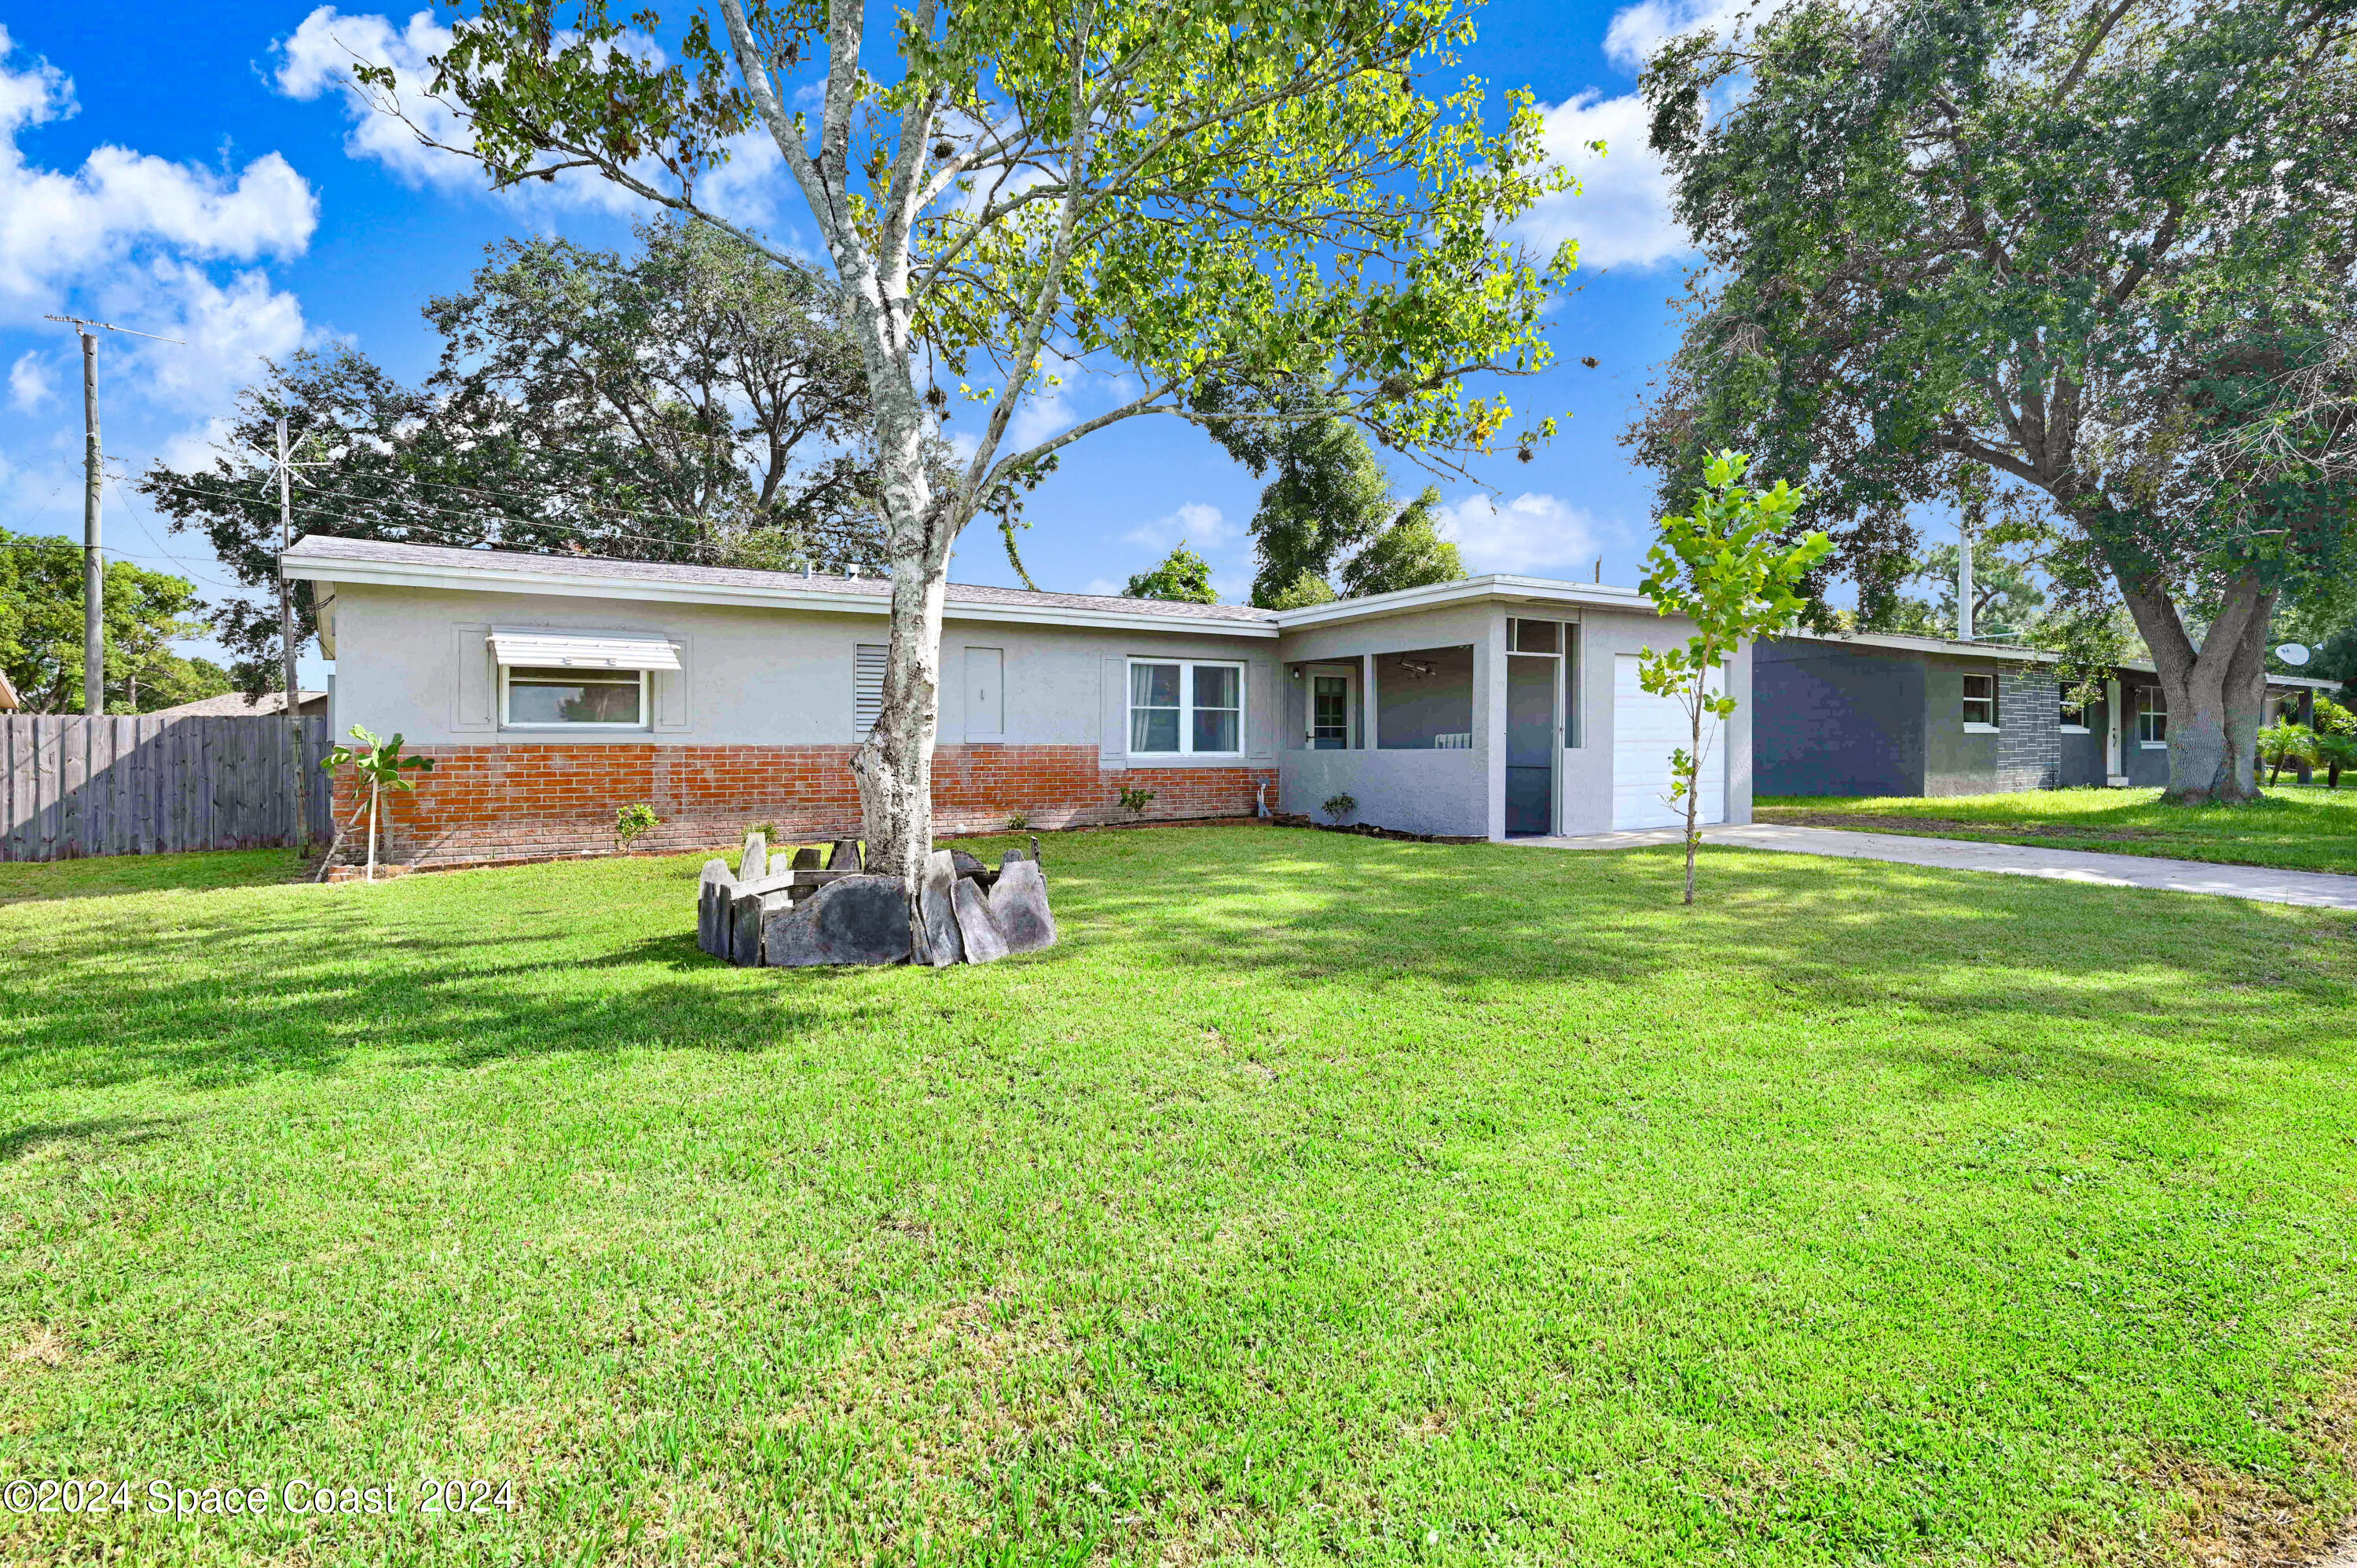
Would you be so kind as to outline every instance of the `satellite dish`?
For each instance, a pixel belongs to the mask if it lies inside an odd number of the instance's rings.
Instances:
[[[2285,663],[2297,667],[2305,665],[2309,660],[2310,651],[2307,646],[2296,642],[2280,645],[2275,650],[2276,657]]]

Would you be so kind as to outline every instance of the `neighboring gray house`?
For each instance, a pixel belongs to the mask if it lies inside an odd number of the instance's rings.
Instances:
[[[1754,652],[1754,761],[1756,791],[1770,796],[1943,796],[2086,786],[2159,786],[2167,783],[2167,703],[2150,665],[2123,665],[2104,682],[2103,698],[2081,709],[2063,706],[2052,653],[1976,642],[1899,635],[1795,633],[1760,643]],[[2337,682],[2270,675],[2269,693],[2279,696],[2336,690]]]
[[[1485,839],[1666,824],[1668,754],[1684,737],[1677,708],[1638,689],[1635,653],[1691,635],[1631,590],[1523,577],[1488,576],[1285,612],[953,585],[947,593],[935,791],[938,823],[948,832],[1124,820],[1123,788],[1153,791],[1148,818],[1249,817],[1259,808],[1311,813],[1338,793],[1356,798],[1355,820],[1405,831]],[[728,842],[755,822],[793,836],[853,831],[860,812],[848,759],[872,722],[880,690],[888,585],[886,581],[416,546],[312,536],[286,554],[286,575],[314,583],[333,679],[331,728],[399,732],[437,767],[394,806],[399,857],[428,865],[521,858],[609,849],[616,808],[645,800],[663,821],[651,843],[683,847]],[[1706,821],[1749,820],[1751,664],[1748,651],[1727,667],[1738,712],[1710,746],[1702,792]]]

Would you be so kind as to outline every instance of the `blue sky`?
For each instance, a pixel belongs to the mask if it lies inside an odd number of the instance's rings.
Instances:
[[[103,445],[118,475],[201,454],[236,388],[257,377],[263,357],[345,338],[405,379],[423,378],[437,350],[418,307],[462,285],[490,243],[513,232],[557,231],[593,244],[621,243],[638,209],[590,180],[494,198],[463,159],[419,147],[397,124],[358,109],[335,80],[354,55],[415,69],[435,46],[434,18],[411,7],[125,4],[17,11],[0,32],[0,523],[18,531],[81,535],[81,415],[75,338],[44,313],[92,315],[187,341],[185,348],[113,337],[102,344]],[[1670,307],[1690,258],[1645,147],[1633,73],[1646,46],[1700,16],[1707,0],[1650,0],[1626,6],[1502,0],[1484,7],[1468,66],[1497,90],[1526,87],[1547,111],[1550,144],[1583,177],[1584,194],[1555,199],[1527,224],[1534,242],[1580,238],[1582,274],[1549,324],[1557,368],[1512,387],[1517,410],[1564,415],[1563,435],[1527,466],[1502,456],[1445,490],[1449,521],[1473,569],[1587,578],[1600,555],[1606,581],[1631,582],[1650,533],[1651,482],[1617,444],[1637,398],[1674,338]],[[1241,598],[1252,571],[1246,526],[1260,487],[1199,433],[1174,421],[1142,418],[1085,437],[1029,504],[1025,558],[1043,587],[1112,592],[1184,536],[1211,559],[1224,595]],[[196,537],[172,534],[119,482],[105,497],[108,548],[224,594],[229,580]],[[731,175],[734,207],[780,239],[807,243],[782,179],[748,163]],[[1013,582],[994,530],[969,532],[952,574],[961,581]],[[1411,492],[1425,480],[1402,461],[1394,478]],[[1610,149],[1600,163],[1580,149],[1597,136]]]

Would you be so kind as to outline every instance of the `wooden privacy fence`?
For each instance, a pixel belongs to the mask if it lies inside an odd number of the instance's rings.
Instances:
[[[289,763],[290,728],[283,719],[265,717],[106,717],[0,715],[0,861],[44,861],[88,856],[285,845],[295,843],[295,783]],[[312,834],[323,844],[330,835],[329,779],[317,763],[329,748],[325,717],[302,719]]]

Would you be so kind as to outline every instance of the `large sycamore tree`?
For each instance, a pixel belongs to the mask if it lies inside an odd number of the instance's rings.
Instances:
[[[2152,651],[2169,706],[2169,799],[2194,802],[2251,796],[2269,621],[2280,601],[2319,592],[2352,564],[2347,355],[2357,263],[2357,83],[2351,7],[2331,0],[1799,0],[1749,28],[1673,40],[1645,73],[1653,143],[1675,178],[1676,209],[1706,252],[1682,347],[1634,435],[1673,493],[1687,489],[1704,454],[1727,445],[1752,451],[1767,470],[1807,478],[1813,514],[1842,548],[1869,616],[1892,589],[1913,541],[1910,510],[1994,478],[2047,510],[2092,581],[2109,580]]]
[[[1386,443],[1432,457],[1544,437],[1545,424],[1509,433],[1513,413],[1478,376],[1541,367],[1540,316],[1570,256],[1530,257],[1503,237],[1507,224],[1564,177],[1544,161],[1535,110],[1518,93],[1491,126],[1476,83],[1458,80],[1436,97],[1421,88],[1471,35],[1456,0],[922,0],[900,7],[730,0],[619,16],[601,1],[467,0],[431,89],[468,127],[463,148],[498,185],[587,174],[757,244],[781,267],[797,260],[714,207],[709,176],[733,156],[741,177],[774,151],[784,207],[822,249],[866,377],[893,593],[882,715],[855,757],[872,866],[913,879],[931,846],[931,781],[946,563],[963,527],[1037,480],[1065,445],[1120,421],[1154,414],[1188,418],[1212,385],[1224,414],[1308,382]],[[1100,372],[1116,391],[1108,405],[1038,434],[1067,404],[1058,379]],[[972,452],[946,476],[926,460],[942,423],[962,407],[976,415]],[[407,113],[393,73],[360,61],[359,82],[392,113]]]

